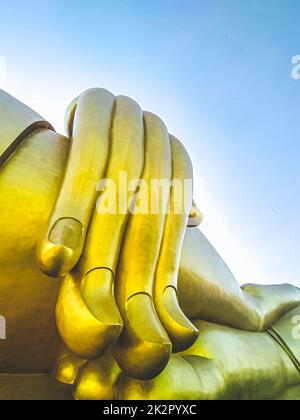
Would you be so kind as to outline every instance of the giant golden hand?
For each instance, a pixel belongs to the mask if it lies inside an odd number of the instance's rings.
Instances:
[[[0,125],[3,132],[0,137],[0,228],[2,235],[0,246],[0,314],[6,318],[8,339],[0,342],[0,373],[46,373],[52,371],[57,362],[56,375],[62,382],[74,384],[74,397],[91,399],[110,398],[271,398],[299,382],[299,341],[290,339],[290,326],[300,301],[300,291],[292,286],[246,286],[241,289],[223,261],[198,229],[187,229],[187,225],[199,225],[200,215],[193,203],[191,191],[187,194],[185,212],[174,212],[179,200],[174,187],[164,188],[156,201],[159,211],[134,212],[149,192],[146,187],[152,180],[163,181],[192,179],[192,169],[188,155],[179,141],[169,135],[162,121],[153,114],[143,113],[135,102],[125,97],[115,97],[103,89],[91,89],[80,96],[70,105],[67,115],[68,134],[71,140],[59,135],[38,115],[3,92],[0,92]],[[116,188],[115,211],[104,212],[107,187],[100,193],[99,181],[107,178]],[[128,201],[123,201],[118,194],[122,189],[120,173],[126,173],[130,188]],[[264,383],[274,383],[279,375],[281,380],[266,393]],[[62,349],[55,323],[67,348]],[[56,324],[53,314],[56,302]],[[182,353],[171,356],[171,350]],[[136,178],[142,178],[137,186]]]
[[[200,332],[200,336],[191,348],[178,354],[173,354],[167,367],[160,375],[149,381],[136,380],[120,370],[111,351],[95,361],[90,361],[69,355],[62,358],[56,371],[57,378],[63,382],[72,384],[73,394],[76,399],[202,399],[261,399],[300,398],[300,291],[291,285],[271,286],[246,285],[241,289],[224,263],[199,230],[192,229],[187,231],[184,243],[180,269],[179,294],[180,301],[186,312]]]
[[[181,310],[177,301],[177,282],[181,250],[189,215],[184,209],[175,214],[176,199],[175,187],[170,186],[172,179],[182,183],[186,180],[192,180],[192,165],[185,150],[178,140],[169,135],[164,123],[155,115],[143,112],[133,100],[122,96],[116,97],[103,89],[93,89],[84,93],[70,105],[67,117],[67,124],[72,143],[65,175],[61,190],[38,250],[38,257],[41,268],[48,276],[65,276],[58,300],[56,312],[57,325],[64,342],[74,354],[87,358],[101,357],[112,345],[114,354],[121,368],[131,376],[141,379],[149,379],[159,374],[167,365],[172,351],[181,351],[191,346],[198,337],[198,331]],[[106,198],[104,191],[97,198],[97,184],[105,177],[114,187],[114,201],[115,207],[112,211],[100,212]],[[121,182],[129,183],[129,200],[120,199]],[[150,185],[153,180],[164,184],[159,194],[155,197]],[[188,213],[192,207],[192,190],[186,198]],[[142,202],[147,204],[146,209],[135,210]],[[139,188],[131,186],[141,178]],[[152,203],[156,206],[156,211],[150,208]]]

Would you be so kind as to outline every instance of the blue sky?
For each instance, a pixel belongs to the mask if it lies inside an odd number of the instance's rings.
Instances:
[[[157,113],[164,119],[170,131],[181,139],[191,155],[195,168],[195,198],[205,217],[202,229],[224,258],[240,282],[278,283],[291,282],[300,285],[300,172],[299,165],[300,143],[300,81],[291,77],[292,57],[300,53],[300,2],[296,0],[162,0],[142,1],[131,0],[41,1],[1,1],[0,56],[5,58],[7,68],[6,77],[1,79],[1,87],[21,99],[51,121],[58,130],[62,130],[64,110],[71,99],[87,88],[94,86],[102,86],[117,94],[126,94],[137,100],[144,109]]]

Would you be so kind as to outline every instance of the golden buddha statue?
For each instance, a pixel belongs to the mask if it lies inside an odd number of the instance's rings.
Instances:
[[[66,115],[67,137],[57,134],[51,125],[33,111],[4,92],[0,90],[0,198],[2,239],[0,243],[0,315],[5,322],[5,339],[0,339],[0,399],[195,399],[300,399],[300,290],[292,285],[272,286],[247,285],[241,288],[221,258],[198,228],[202,217],[192,198],[192,188],[186,188],[184,211],[175,211],[180,203],[176,188],[177,181],[182,185],[193,177],[190,159],[182,144],[168,132],[163,122],[155,115],[142,111],[134,101],[124,96],[115,97],[105,89],[90,89],[71,102]],[[128,188],[126,200],[121,197],[123,179],[120,174],[125,174]],[[159,181],[160,194],[146,187],[154,180]],[[108,196],[109,182],[114,188],[115,198],[112,203]],[[149,211],[150,202],[157,206],[156,211]]]

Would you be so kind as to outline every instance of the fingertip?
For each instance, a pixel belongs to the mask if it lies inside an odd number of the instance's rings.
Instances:
[[[173,352],[176,353],[186,350],[195,343],[199,336],[199,331],[184,314],[181,309],[178,302],[176,289],[169,285],[163,292],[161,304],[157,305],[158,312],[161,320],[172,342],[173,348]]]
[[[81,368],[86,362],[86,360],[71,354],[69,354],[60,360],[57,365],[55,371],[55,376],[57,380],[61,382],[66,384],[73,385],[75,381],[79,371]]]
[[[94,361],[89,361],[81,370],[75,381],[74,388],[74,396],[75,400],[114,400],[116,394],[118,381],[121,374],[121,371],[118,366],[111,353],[112,352],[108,352],[102,357]]]
[[[72,268],[72,263],[69,262],[73,260],[72,256],[73,253],[71,249],[61,246],[55,245],[46,241],[41,245],[38,255],[38,261],[41,271],[48,276],[53,277],[62,277],[69,272]]]
[[[129,376],[141,380],[149,380],[159,375],[165,368],[169,361],[172,350],[172,345],[155,311],[152,299],[148,294],[140,293],[131,297],[127,303],[127,325],[113,349],[114,356],[122,370]]]
[[[132,343],[128,340],[127,333],[123,332],[119,340],[113,349],[114,356],[120,368],[128,376],[140,380],[150,380],[156,377],[164,371],[170,359],[172,351],[172,346],[170,342],[155,343],[136,341]]]
[[[62,218],[53,224],[53,225],[46,239],[43,240],[38,248],[37,256],[40,267],[43,272],[49,276],[54,277],[61,277],[65,275],[73,269],[77,263],[81,255],[84,243],[84,230],[82,225],[78,220],[71,218]]]
[[[116,341],[120,335],[122,330],[122,325],[119,323],[111,324],[102,322],[93,315],[87,306],[83,298],[80,286],[80,282],[72,274],[68,274],[64,280],[58,298],[56,308],[56,317],[57,327],[61,337],[65,344],[71,352],[80,357],[86,359],[95,359],[104,355],[107,351]]]
[[[203,215],[199,209],[198,208],[194,201],[192,207],[190,211],[188,222],[188,227],[191,228],[197,227],[202,223],[203,219]]]

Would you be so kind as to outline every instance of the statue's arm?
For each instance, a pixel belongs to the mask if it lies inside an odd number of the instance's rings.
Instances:
[[[290,284],[265,286],[255,285],[248,285],[241,287],[223,260],[199,229],[187,229],[181,259],[179,278],[179,301],[184,311],[190,319],[200,319],[251,331],[263,331],[274,323],[283,315],[295,307],[300,303],[300,290]]]

